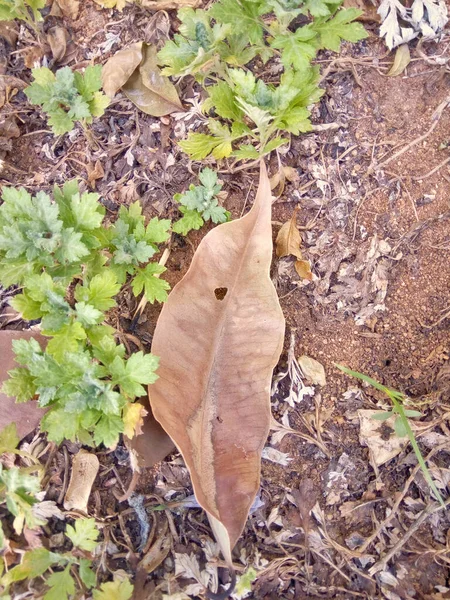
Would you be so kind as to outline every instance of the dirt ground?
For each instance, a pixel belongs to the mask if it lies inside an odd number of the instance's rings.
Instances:
[[[449,70],[431,62],[437,54],[450,60],[450,33],[441,42],[423,45],[428,61],[412,50],[413,59],[403,76],[386,77],[392,59],[370,25],[371,38],[355,45],[345,45],[340,56],[321,54],[325,96],[313,111],[315,131],[296,139],[280,160],[297,174],[273,204],[274,235],[298,205],[304,255],[312,264],[313,281],[300,280],[290,259],[274,259],[272,275],[288,325],[284,353],[274,375],[273,415],[286,429],[273,433],[267,444],[280,452],[263,461],[260,501],[233,553],[240,572],[252,565],[258,573],[249,599],[367,598],[442,600],[450,597],[450,517],[434,502],[409,444],[383,465],[361,435],[362,411],[389,407],[383,395],[343,375],[334,365],[338,362],[409,395],[412,405],[426,415],[416,424],[416,435],[442,495],[446,498],[449,480],[450,304],[450,172],[448,163],[432,173],[448,156],[450,141]],[[200,165],[190,164],[175,143],[185,132],[185,121],[172,116],[156,119],[141,113],[122,97],[92,126],[98,149],[90,148],[81,132],[54,139],[41,115],[27,104],[21,92],[2,109],[18,116],[20,133],[3,152],[2,185],[23,185],[35,193],[74,177],[85,180],[98,159],[105,175],[94,183],[112,219],[121,204],[140,198],[147,216],[174,217],[173,194],[187,188]],[[179,455],[174,454],[141,477],[136,491],[144,497],[152,530],[145,550],[157,566],[135,585],[142,598],[158,599],[188,590],[194,581],[179,565],[183,554],[216,574],[221,563],[202,510],[177,506],[155,511],[157,504],[178,502],[192,494],[189,477]],[[133,573],[143,554],[140,550],[142,519],[129,503],[117,500],[132,479],[127,450],[121,445],[112,453],[98,452],[102,466],[91,496],[90,511],[103,526],[105,544],[98,571],[105,580],[118,569]],[[79,67],[91,60],[103,62],[118,49],[156,34],[148,13],[132,6],[120,14],[98,9],[90,0],[86,0],[76,23],[50,17],[68,29],[74,44],[66,64]],[[230,173],[227,164],[220,165],[227,198],[223,203],[235,219],[249,208],[256,192],[257,172],[251,169]],[[130,329],[136,301],[124,294],[115,324],[126,334],[135,335],[148,350],[160,307],[149,306],[135,329]],[[167,266],[167,279],[172,286],[184,275],[206,227],[174,242]],[[318,360],[326,371],[326,385],[320,386],[298,378],[289,403],[291,378],[280,376],[303,354]],[[79,449],[76,444],[64,444],[51,459],[48,499],[60,499],[71,455]],[[19,40],[18,52],[7,57],[7,73],[29,82],[30,72],[24,65],[25,40]],[[396,436],[389,424],[379,422],[374,435],[382,447]],[[187,82],[181,82],[181,94],[196,95]],[[268,165],[272,176],[279,168],[276,156]],[[48,535],[58,533],[54,522]],[[287,433],[286,426],[302,435]],[[226,582],[225,569],[218,574]],[[296,349],[288,352],[292,339]]]

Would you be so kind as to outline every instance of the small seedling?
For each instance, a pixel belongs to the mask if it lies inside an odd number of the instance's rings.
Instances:
[[[191,230],[197,230],[201,228],[205,221],[211,220],[214,224],[226,222],[230,217],[230,213],[218,203],[217,195],[222,190],[222,185],[218,183],[217,173],[211,169],[205,168],[199,174],[199,179],[202,185],[196,186],[191,184],[188,191],[181,194],[175,194],[174,200],[181,205],[179,209],[183,216],[182,218],[173,224],[172,229],[175,233],[186,235]]]
[[[49,338],[44,350],[36,340],[15,340],[13,345],[19,367],[9,372],[10,378],[3,385],[4,392],[21,403],[37,397],[40,406],[48,408],[40,425],[52,441],[59,443],[64,439],[77,440],[90,445],[115,446],[122,431],[132,438],[142,416],[134,400],[146,393],[143,386],[155,382],[158,360],[154,355],[137,352],[126,359],[124,346],[116,342],[114,328],[105,323],[108,311],[117,305],[115,297],[128,280],[135,295],[143,291],[148,302],[165,301],[169,284],[157,276],[166,268],[148,261],[156,252],[160,244],[169,238],[170,220],[151,219],[146,226],[139,202],[120,209],[118,219],[108,228],[103,223],[105,210],[94,193],[80,193],[77,182],[72,181],[54,189],[54,201],[42,191],[33,197],[24,189],[4,188],[0,210],[0,281],[3,286],[20,285],[23,290],[12,299],[11,304],[26,320],[40,320],[42,334]]]
[[[55,134],[59,135],[72,131],[76,122],[80,122],[84,126],[91,123],[94,117],[99,117],[103,115],[109,103],[109,99],[100,91],[102,86],[101,73],[101,65],[87,67],[84,73],[74,72],[68,67],[61,68],[55,74],[49,69],[45,67],[38,68],[31,70],[35,81],[24,91],[31,103],[41,106],[43,110],[48,116],[48,122]]]
[[[340,9],[341,0],[308,0],[301,2],[290,0],[217,0],[207,10],[183,8],[178,11],[179,31],[159,52],[158,57],[165,76],[193,75],[204,87],[208,95],[202,106],[202,111],[208,115],[208,133],[191,132],[179,146],[193,159],[200,160],[210,155],[217,160],[231,156],[241,160],[254,159],[267,154],[289,141],[289,134],[295,135],[312,130],[309,107],[318,101],[324,92],[319,87],[319,70],[311,64],[320,49],[339,51],[341,40],[355,42],[368,36],[363,26],[353,21],[362,13],[356,8]],[[257,57],[265,64],[272,59],[281,75],[273,84],[256,77],[246,66]],[[303,24],[299,25],[299,15],[303,15]]]
[[[379,412],[373,415],[373,419],[383,421],[395,415],[394,427],[396,435],[400,437],[407,437],[412,446],[425,479],[439,502],[444,506],[444,501],[433,480],[426,464],[408,420],[407,419],[424,416],[419,411],[406,409],[404,408],[404,404],[407,398],[403,393],[383,385],[377,381],[364,374],[349,369],[341,365],[336,364],[336,367],[347,375],[357,378],[367,383],[376,389],[384,393],[392,402],[392,410]]]

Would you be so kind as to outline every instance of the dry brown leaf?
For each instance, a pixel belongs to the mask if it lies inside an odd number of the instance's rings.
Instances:
[[[17,24],[13,21],[0,21],[0,37],[4,38],[10,45],[14,50],[18,37],[18,31]]]
[[[271,416],[270,405],[270,386],[272,373],[282,350],[285,322],[274,287],[269,276],[272,252],[270,184],[265,166],[261,163],[260,183],[253,208],[243,218],[220,225],[207,234],[200,243],[188,272],[172,291],[161,312],[153,338],[152,351],[160,357],[159,378],[149,389],[151,405],[155,416],[178,447],[189,469],[197,501],[207,512],[213,530],[227,563],[231,566],[231,552],[245,525],[249,510],[259,488],[261,455],[269,430]]]
[[[133,437],[124,436],[124,440],[132,455],[132,465],[133,469],[138,471],[144,467],[151,467],[155,464],[161,461],[168,455],[175,450],[175,446],[173,442],[155,418],[152,412],[147,398],[141,398],[140,402],[147,414],[146,414],[142,424],[142,433],[138,433]]]
[[[95,182],[103,178],[104,176],[104,170],[99,160],[97,160],[93,166],[91,163],[87,163],[88,178],[88,182],[91,188],[95,189]]]
[[[64,508],[67,510],[78,510],[87,513],[87,507],[92,487],[99,469],[99,460],[95,454],[91,454],[84,450],[80,450],[73,458],[71,475],[69,485],[64,500]]]
[[[103,67],[102,72],[103,92],[112,99],[119,89],[125,84],[142,61],[142,50],[143,42],[137,42],[126,48],[119,51],[110,58]]]
[[[45,414],[44,410],[38,407],[37,402],[33,401],[17,404],[14,399],[0,392],[0,405],[2,409],[0,413],[0,431],[12,422],[16,423],[18,435],[21,439],[33,431],[39,425],[40,421]],[[45,338],[37,333],[30,331],[19,331],[1,330],[0,335],[0,387],[8,377],[7,372],[19,366],[14,359],[14,353],[12,347],[12,340],[23,339],[28,340],[32,338],[36,339],[41,345],[45,344]]]
[[[141,0],[141,5],[145,8],[152,10],[175,10],[186,7],[196,8],[201,5],[201,0]]]
[[[399,46],[396,51],[394,60],[393,64],[391,68],[387,74],[389,76],[397,76],[401,75],[409,64],[411,60],[409,45],[407,43]]]
[[[47,35],[47,42],[49,43],[52,53],[55,62],[60,62],[64,57],[66,53],[67,43],[69,35],[65,27],[55,26],[48,30]]]
[[[23,58],[25,66],[30,69],[39,66],[39,64],[44,55],[44,46],[30,46],[24,49]]]
[[[183,110],[178,94],[174,86],[169,79],[161,74],[157,64],[157,51],[156,47],[143,44],[142,51],[143,57],[139,68],[135,70],[122,89],[126,96],[142,111],[147,114],[158,117],[166,115],[174,112]]]
[[[396,456],[406,447],[409,442],[407,437],[402,438],[396,435],[394,429],[395,415],[382,422],[373,418],[373,415],[380,412],[376,410],[361,409],[357,411],[360,423],[360,443],[368,447],[371,453],[371,458],[377,466],[381,466]]]
[[[23,90],[28,85],[22,80],[13,76],[7,75],[0,75],[0,109],[5,105],[6,99],[15,94],[17,90]]]
[[[53,7],[57,4],[61,10],[63,15],[71,19],[76,19],[78,15],[79,11],[80,4],[80,0],[55,0],[55,1],[52,7],[52,13],[53,11]]]
[[[307,260],[298,260],[294,262],[294,267],[297,273],[301,278],[306,279],[311,281],[313,278],[313,274],[312,274],[310,262]]]
[[[296,257],[297,259],[302,260],[303,258],[300,248],[301,238],[296,222],[296,216],[298,211],[298,207],[296,207],[290,220],[282,225],[278,233],[276,240],[276,255],[280,258],[291,255]]]
[[[20,137],[20,130],[17,124],[17,121],[15,115],[6,115],[0,119],[0,137],[8,139]]]

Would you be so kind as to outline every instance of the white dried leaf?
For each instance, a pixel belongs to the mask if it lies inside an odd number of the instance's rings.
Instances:
[[[326,386],[326,379],[325,370],[322,364],[316,360],[303,354],[298,360],[301,369],[306,379],[310,381],[314,385]]]
[[[396,435],[394,431],[394,426],[395,416],[390,417],[383,422],[373,419],[373,415],[380,412],[375,410],[361,410],[357,411],[360,421],[360,443],[366,446],[370,449],[372,458],[377,466],[381,466],[396,456],[405,448],[408,443],[408,437],[401,438]],[[386,425],[392,430],[392,434],[387,438],[383,431],[386,431]]]
[[[265,447],[262,452],[262,458],[283,466],[287,466],[293,459],[286,453],[279,451],[274,448],[270,447]]]

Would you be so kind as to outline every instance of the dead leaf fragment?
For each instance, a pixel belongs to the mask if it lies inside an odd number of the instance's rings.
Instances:
[[[142,42],[137,42],[126,48],[119,51],[110,58],[103,67],[102,72],[102,81],[104,93],[112,99],[119,89],[125,84],[142,61]]]
[[[153,338],[152,351],[160,358],[159,379],[148,389],[153,413],[180,450],[189,469],[197,501],[207,512],[213,530],[227,563],[231,566],[231,552],[245,525],[249,510],[259,488],[261,455],[270,427],[270,386],[272,373],[282,350],[285,323],[276,292],[269,276],[272,252],[270,184],[265,166],[261,163],[260,183],[253,208],[243,218],[220,225],[207,234],[200,243],[187,274],[173,289],[161,312]]]
[[[143,57],[139,68],[135,70],[122,89],[126,96],[142,111],[147,114],[158,117],[166,115],[174,112],[183,110],[178,94],[174,86],[167,77],[162,76],[158,67],[156,55],[157,51],[154,46],[143,45]]]
[[[389,76],[397,76],[401,75],[409,64],[411,60],[409,45],[407,43],[401,45],[397,48],[393,64],[391,68],[387,74]]]
[[[103,178],[104,176],[104,170],[99,160],[97,160],[93,166],[91,163],[87,163],[88,178],[88,182],[92,189],[95,189],[95,182]]]
[[[80,0],[55,0],[52,9],[52,14],[55,4],[58,5],[61,10],[63,15],[71,19],[75,19],[78,17],[80,2]]]
[[[96,455],[83,450],[80,450],[73,458],[71,475],[69,485],[64,500],[64,508],[67,510],[78,510],[87,514],[87,508],[91,490],[99,469],[99,461]]]
[[[280,258],[291,255],[294,256],[300,260],[304,259],[303,258],[300,248],[301,238],[296,222],[296,216],[298,211],[298,207],[296,207],[290,220],[283,224],[278,233],[276,240],[276,255]]]
[[[18,30],[15,21],[0,21],[0,37],[4,38],[8,42],[12,48],[15,48],[18,37]]]
[[[316,360],[303,354],[298,360],[300,366],[303,373],[308,381],[314,385],[326,386],[326,379],[325,370],[322,364]]]
[[[364,410],[362,409],[357,411],[360,422],[360,443],[368,447],[371,452],[371,456],[376,465],[380,466],[387,462],[396,456],[405,448],[408,443],[408,438],[404,437],[402,438],[396,435],[394,429],[395,416],[391,417],[384,421],[373,419],[373,415],[380,412],[375,410]]]
[[[112,98],[120,88],[128,98],[142,111],[153,116],[160,117],[183,109],[176,90],[168,78],[161,75],[156,59],[157,47],[138,42],[118,52],[108,60],[102,71],[103,88],[106,94]]]
[[[313,278],[313,274],[312,274],[310,262],[307,260],[296,260],[294,264],[294,267],[296,271],[300,278],[310,280],[310,282]]]
[[[14,399],[0,392],[0,431],[9,424],[16,423],[18,435],[21,439],[33,431],[39,424],[41,419],[45,413],[44,409],[39,408],[36,401],[17,404]],[[45,338],[37,333],[30,331],[18,331],[2,330],[0,333],[0,387],[8,377],[8,371],[19,366],[14,359],[14,352],[12,346],[12,340],[24,339],[28,340],[32,338],[36,339],[43,346],[45,343]]]
[[[48,30],[47,35],[47,40],[50,46],[52,53],[55,62],[60,62],[64,57],[66,53],[67,43],[69,35],[65,27],[55,26]]]
[[[201,5],[201,0],[141,0],[142,7],[151,10],[175,10],[186,7],[196,8]]]

